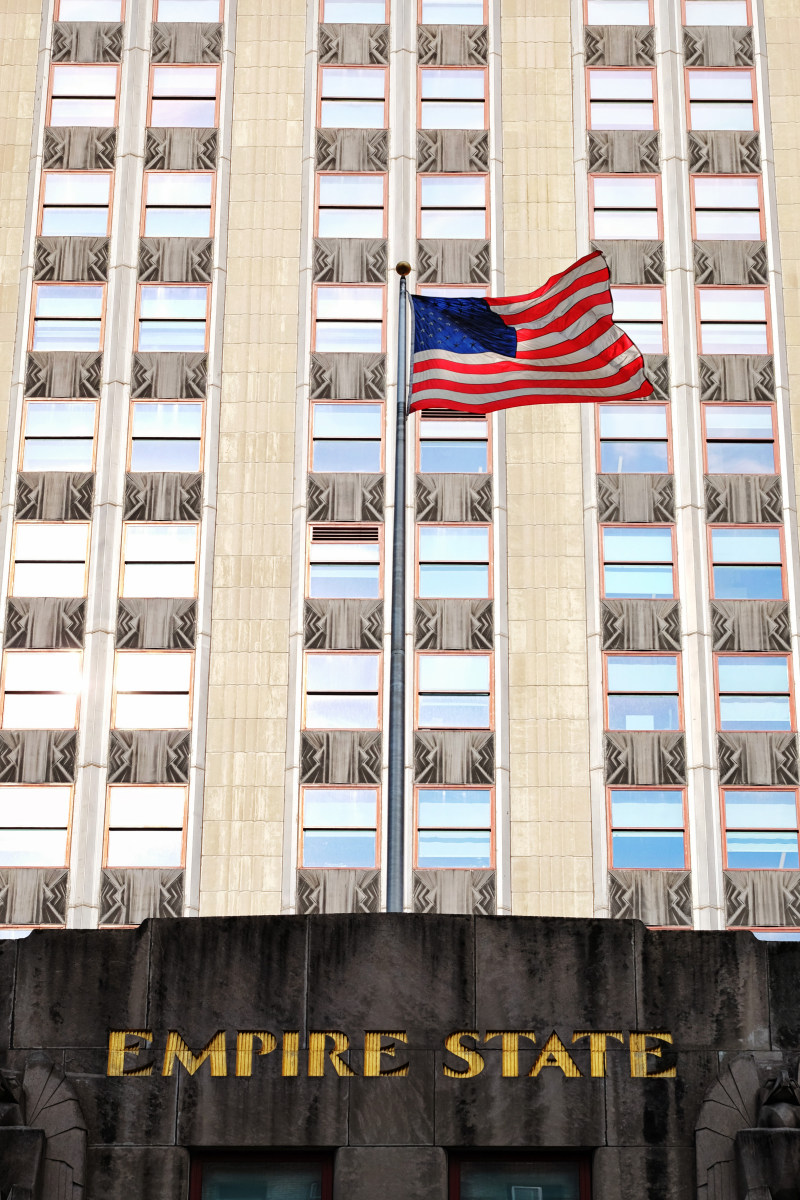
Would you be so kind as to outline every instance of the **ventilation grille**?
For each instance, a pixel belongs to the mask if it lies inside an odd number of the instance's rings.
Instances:
[[[336,543],[362,544],[366,543],[379,544],[380,531],[379,526],[375,525],[356,526],[343,524],[328,524],[323,526],[312,526],[311,533],[311,544]]]
[[[418,414],[422,420],[450,420],[483,421],[487,420],[487,414],[475,412],[467,412],[454,410],[443,408],[431,408],[420,411]]]

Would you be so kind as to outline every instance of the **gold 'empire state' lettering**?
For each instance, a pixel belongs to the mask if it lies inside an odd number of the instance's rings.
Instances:
[[[192,1077],[208,1064],[203,1074],[216,1078],[233,1075],[237,1078],[250,1079],[256,1071],[266,1069],[287,1078],[300,1077],[302,1053],[305,1076],[316,1079],[332,1073],[343,1078],[357,1077],[360,1058],[362,1078],[403,1078],[409,1075],[409,1061],[398,1061],[398,1052],[409,1043],[404,1030],[363,1030],[363,1055],[351,1060],[351,1038],[341,1030],[308,1030],[307,1047],[300,1049],[300,1030],[285,1030],[280,1034],[262,1030],[237,1030],[229,1061],[229,1034],[220,1029],[196,1050],[178,1030],[167,1030],[160,1075],[170,1077],[179,1066]],[[444,1048],[459,1065],[442,1064],[442,1072],[448,1079],[463,1080],[477,1078],[490,1062],[497,1072],[497,1048],[477,1049],[500,1039],[500,1072],[503,1078],[519,1078],[522,1044],[529,1062],[536,1055],[531,1068],[522,1072],[534,1080],[547,1068],[557,1068],[565,1078],[585,1078],[586,1058],[574,1058],[588,1052],[589,1078],[604,1078],[608,1074],[609,1052],[618,1064],[627,1063],[632,1079],[675,1079],[678,1073],[674,1064],[655,1071],[652,1060],[662,1060],[664,1049],[674,1044],[673,1034],[663,1031],[576,1030],[572,1035],[572,1052],[554,1030],[541,1043],[533,1030],[488,1030],[482,1039],[478,1030],[456,1031],[444,1037]],[[124,1078],[151,1077],[156,1069],[158,1051],[152,1030],[109,1030],[106,1076]],[[280,1047],[280,1053],[274,1055],[275,1067],[256,1067],[256,1060],[267,1059]]]

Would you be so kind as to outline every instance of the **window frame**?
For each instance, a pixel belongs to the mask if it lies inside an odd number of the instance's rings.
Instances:
[[[489,173],[447,172],[424,172],[418,171],[416,175],[416,238],[423,238],[422,227],[422,216],[423,212],[422,197],[423,181],[431,179],[435,180],[452,178],[473,180],[482,178],[484,182],[484,204],[483,209],[454,206],[454,209],[443,209],[439,211],[453,211],[478,212],[483,211],[485,232],[482,240],[490,240],[492,228],[490,205],[491,194]],[[437,211],[429,207],[423,211]]]
[[[189,597],[177,597],[171,596],[150,598],[180,599],[189,600],[198,598],[199,589],[200,556],[202,521],[161,521],[123,520],[120,543],[120,554],[118,578],[118,596],[119,600],[132,599],[143,599],[147,597],[126,596],[125,591],[125,580],[127,565],[126,552],[128,531],[130,527],[140,529],[146,527],[186,528],[190,527],[195,528],[194,593]],[[173,565],[166,560],[154,563],[153,565]]]
[[[198,473],[204,473],[206,442],[205,436],[206,428],[206,398],[185,398],[151,399],[130,399],[128,421],[125,468],[127,472],[132,472],[132,453],[134,444],[133,423],[136,406],[140,406],[184,403],[201,407],[201,413],[200,434],[198,439],[188,438],[141,439],[153,441],[192,441],[199,440],[199,462]],[[175,522],[164,522],[170,524]]]
[[[368,443],[379,442],[380,452],[380,465],[377,473],[383,473],[385,469],[385,442],[386,404],[385,400],[343,399],[337,400],[321,398],[309,401],[308,465],[307,470],[309,474],[326,473],[314,468],[314,454],[315,440],[326,441],[337,440],[325,438],[315,439],[314,432],[314,418],[315,408],[317,404],[330,405],[343,404],[348,405],[377,407],[381,409],[380,422],[380,435],[378,439],[372,438],[359,439]]]
[[[16,574],[18,565],[17,556],[17,536],[20,525],[39,528],[46,526],[60,528],[65,525],[72,527],[86,525],[86,552],[84,560],[84,570],[83,591],[72,597],[62,597],[57,594],[52,598],[75,599],[85,599],[88,595],[88,579],[92,537],[92,520],[82,519],[67,521],[46,520],[42,521],[19,521],[13,518],[11,554],[8,579],[8,599],[26,598],[23,592],[18,595],[15,591]],[[55,567],[59,560],[43,559],[39,562]],[[79,560],[65,559],[60,561],[74,563]],[[22,560],[25,564],[31,560]]]
[[[434,650],[426,651],[414,650],[413,694],[414,698],[413,726],[414,732],[451,732],[455,730],[468,730],[476,732],[491,732],[495,730],[496,719],[495,686],[495,655],[493,650],[470,651],[454,650]],[[483,658],[489,659],[488,705],[489,721],[487,725],[455,726],[433,726],[420,724],[419,716],[420,696],[420,664],[422,659],[430,657]],[[456,691],[445,693],[430,693],[426,692],[422,694],[443,694],[456,696],[484,695],[484,692]]]
[[[361,129],[380,128],[387,129],[389,125],[389,66],[370,64],[359,64],[319,63],[317,67],[317,92],[315,112],[315,128],[321,129],[356,128]],[[383,106],[383,124],[379,126],[330,126],[322,124],[322,106],[324,101],[337,100],[347,100],[347,97],[335,97],[325,96],[323,92],[323,73],[325,69],[381,72],[384,80],[383,97],[381,102]],[[350,100],[363,100],[369,103],[378,103],[378,99],[370,97],[351,97]],[[387,210],[388,182],[384,187],[384,210]],[[334,174],[364,174],[367,172],[330,172]],[[315,181],[315,203],[318,192]],[[388,172],[375,172],[386,177]]]
[[[382,800],[382,788],[380,783],[372,785],[362,784],[301,784],[299,790],[298,825],[298,869],[329,871],[380,869],[382,852],[381,841],[383,813]],[[306,792],[312,792],[317,790],[328,791],[347,791],[368,790],[376,792],[375,859],[372,867],[361,868],[343,867],[306,867],[304,863],[305,835],[305,800]],[[331,826],[330,829],[350,829],[367,830],[373,827],[361,826]]]
[[[712,472],[708,465],[708,446],[709,442],[707,424],[707,412],[709,408],[740,408],[746,410],[755,407],[763,408],[768,407],[771,411],[773,437],[771,442],[773,453],[773,470],[762,474],[780,474],[778,425],[777,420],[777,405],[775,401],[758,402],[748,401],[729,401],[708,401],[701,403],[701,417],[703,452],[703,473],[708,474],[755,474],[742,472]],[[768,444],[765,438],[756,443],[748,443],[745,439],[741,439],[741,445],[754,444]],[[711,443],[726,440],[713,438]],[[735,442],[738,439],[726,439]],[[741,526],[746,529],[753,526]]]
[[[614,293],[625,292],[640,293],[644,291],[656,291],[660,294],[661,313],[662,349],[657,351],[643,350],[636,344],[638,349],[642,355],[650,354],[658,356],[667,356],[670,352],[669,333],[667,315],[666,286],[658,284],[651,285],[645,284],[611,284],[610,288],[613,307]],[[631,324],[630,319],[620,318],[612,312],[612,319],[617,326],[625,331],[624,326]],[[629,337],[634,340],[632,334],[628,333]],[[647,324],[644,320],[641,324]]]
[[[623,172],[603,173],[595,172],[588,175],[589,191],[589,213],[590,239],[609,241],[625,240],[624,238],[616,239],[605,238],[599,239],[595,232],[595,185],[598,179],[602,181],[631,179],[636,180],[650,179],[655,181],[657,233],[655,240],[664,240],[662,181],[662,174]],[[623,209],[632,212],[653,210]]]
[[[740,354],[773,355],[774,351],[769,285],[695,285],[695,314],[699,355]],[[728,351],[706,350],[704,344],[700,300],[701,293],[720,292],[738,292],[736,291],[760,292],[764,294],[765,322],[751,321],[724,322],[720,321],[706,322],[708,324],[738,326],[745,325],[760,328],[764,326],[767,346],[766,350],[753,351],[749,349]]]
[[[102,293],[100,316],[99,348],[95,350],[83,351],[56,351],[60,353],[83,353],[104,353],[105,349],[104,341],[107,309],[108,283],[104,281],[37,281],[32,285],[31,294],[31,304],[27,347],[29,351],[33,350],[36,331],[36,320],[68,320],[68,318],[37,317],[36,312],[39,290],[44,287],[51,288],[63,288],[101,289]],[[94,321],[98,318],[73,318],[77,320]],[[38,351],[43,354],[51,351]]]
[[[120,649],[115,647],[113,663],[110,729],[137,730],[192,730],[194,714],[194,690],[196,674],[196,649],[186,650],[154,649]],[[117,667],[120,655],[135,655],[168,655],[177,657],[179,655],[190,658],[189,682],[187,692],[169,691],[154,689],[148,691],[138,690],[123,690],[122,695],[188,696],[187,724],[183,726],[167,725],[127,726],[117,726],[117,702],[120,691],[117,684]]]
[[[793,734],[797,732],[797,722],[791,652],[714,651],[712,655],[713,663],[716,730],[721,733],[758,732]],[[786,730],[762,731],[756,730],[752,731],[732,729],[721,730],[721,696],[739,696],[737,695],[782,697],[788,694],[790,728]],[[787,666],[787,682],[788,692],[721,692],[719,677],[719,658],[734,658],[761,659],[783,659]]]
[[[439,410],[419,410],[409,415],[414,419],[414,471],[418,474],[462,474],[462,472],[423,472],[421,462],[422,442],[430,440],[462,440],[467,443],[485,442],[487,449],[487,471],[479,476],[487,478],[493,474],[493,428],[492,413],[481,414],[486,422],[486,438],[442,439],[428,439],[421,436],[423,420],[437,419],[444,420],[457,420],[466,418],[467,422],[471,421],[478,422],[478,415],[454,410],[443,409]],[[426,416],[426,411],[429,415],[431,411],[437,412],[435,417]],[[463,474],[476,474],[463,472]]]
[[[333,1155],[329,1152],[315,1150],[291,1151],[279,1150],[272,1154],[263,1150],[255,1150],[232,1153],[207,1151],[193,1152],[190,1159],[188,1200],[202,1200],[202,1179],[204,1166],[232,1166],[264,1164],[265,1167],[290,1162],[319,1163],[322,1169],[322,1183],[320,1200],[333,1200]]]
[[[319,7],[318,20],[319,24],[339,24],[342,22],[333,22],[325,20],[325,6],[326,0],[319,0]],[[384,0],[384,19],[377,24],[389,24],[390,19],[389,12],[389,5],[388,0]],[[366,22],[349,22],[352,24],[359,24],[372,25],[377,22],[368,21]]]
[[[488,67],[482,66],[450,65],[428,65],[424,66],[417,64],[416,130],[428,129],[422,123],[423,106],[422,89],[422,71],[469,71],[474,73],[480,70],[483,74],[484,87],[483,98],[483,124],[474,131],[486,130],[490,129],[489,90]],[[471,100],[467,99],[461,102],[476,104],[482,102],[475,99]],[[419,200],[416,206],[419,210]],[[430,103],[426,99],[423,103]],[[443,103],[449,103],[445,99]]]
[[[0,796],[5,786],[10,786],[18,789],[27,788],[68,787],[69,791],[65,844],[65,855],[63,867],[69,869],[71,857],[71,846],[76,786],[75,782],[64,784],[41,783],[33,784],[23,782],[0,785]],[[0,824],[0,830],[7,830],[13,828],[35,829],[40,828],[61,830],[63,826],[10,826]],[[1,866],[1,870],[39,870],[43,869],[42,865],[22,865],[18,866]],[[60,869],[63,864],[57,864],[55,869]],[[10,928],[23,927],[11,925]],[[5,687],[1,695],[5,696]],[[30,927],[37,928],[37,924]]]
[[[27,397],[23,398],[23,404],[16,471],[22,472],[26,469],[23,465],[26,445],[29,439],[26,434],[28,412],[31,404],[61,403],[65,404],[78,403],[93,403],[95,410],[94,424],[92,436],[92,450],[90,471],[94,472],[96,468],[97,441],[99,414],[99,399],[92,397],[81,398],[67,397]],[[29,440],[36,441],[55,441],[59,438],[55,436],[51,438],[36,437]],[[63,440],[85,441],[87,438],[67,438]],[[51,468],[56,471],[63,468]]]
[[[417,0],[417,25],[430,25],[433,23],[423,21],[423,0]],[[483,14],[483,20],[481,24],[488,25],[488,0],[482,0]],[[455,22],[452,24],[463,24],[463,22]]]
[[[380,177],[383,183],[382,228],[381,238],[386,239],[388,235],[388,172],[384,171],[373,172],[363,171],[315,171],[314,182],[314,237],[325,237],[329,235],[319,235],[319,221],[320,213],[332,209],[343,208],[348,206],[334,206],[330,205],[322,206],[320,200],[321,182],[322,178],[351,177],[365,178],[371,180]],[[370,212],[376,206],[362,206]],[[320,6],[324,5],[325,0],[320,0]]]
[[[61,236],[91,236],[70,234],[64,235],[50,235],[42,233],[43,221],[46,207],[58,208],[63,206],[45,205],[46,189],[47,182],[50,177],[72,175],[91,176],[89,175],[104,176],[109,177],[109,200],[107,208],[107,223],[105,235],[93,235],[109,237],[111,233],[113,215],[116,174],[114,170],[104,170],[96,169],[84,171],[79,171],[72,169],[65,169],[59,170],[49,169],[42,171],[38,199],[38,209],[36,227],[36,237],[46,236],[50,237]],[[81,206],[77,205],[74,207],[95,207],[100,208],[104,206]]]
[[[141,316],[142,296],[144,289],[168,288],[173,289],[192,289],[197,290],[204,287],[206,294],[206,306],[204,320],[205,329],[204,346],[203,350],[171,350],[141,351],[145,353],[162,353],[173,354],[182,353],[193,354],[208,353],[210,342],[210,324],[213,283],[175,282],[159,282],[137,281],[136,288],[134,330],[134,351],[138,353],[142,320]],[[162,321],[182,319],[165,317],[156,319]],[[151,320],[145,317],[145,325],[151,324]],[[197,318],[187,318],[186,323]],[[162,400],[176,398],[158,397]]]
[[[312,352],[316,352],[318,319],[317,315],[318,305],[318,297],[321,290],[337,289],[366,290],[373,292],[381,292],[381,317],[380,321],[381,339],[381,349],[370,351],[344,349],[337,351],[319,351],[319,353],[353,354],[372,353],[378,353],[385,354],[387,349],[387,294],[388,288],[386,284],[359,283],[352,284],[332,283],[313,283],[312,288],[311,321],[311,334]],[[346,317],[341,317],[341,324],[353,319]],[[337,322],[322,318],[326,324],[334,324]],[[378,323],[373,321],[366,321],[362,323],[373,325]]]
[[[692,103],[714,103],[719,104],[748,103],[748,101],[732,101],[720,100],[704,101],[690,100],[690,78],[692,73],[730,73],[749,74],[751,81],[751,98],[749,102],[752,109],[752,128],[748,130],[731,131],[742,133],[759,132],[758,93],[755,67],[723,66],[699,67],[684,67],[685,77],[684,93],[686,126],[688,132],[694,132],[691,109]],[[699,130],[696,132],[721,132],[713,130]]]
[[[686,0],[681,0],[681,15],[682,25],[685,27],[696,28],[697,26],[687,22],[686,5]],[[751,27],[753,23],[752,16],[752,5],[751,0],[744,0],[747,8],[747,14],[748,18],[747,25]],[[726,27],[730,28],[733,26],[728,26]]]
[[[738,530],[749,532],[770,530],[778,532],[781,556],[780,566],[782,590],[782,595],[778,598],[772,598],[772,602],[786,601],[788,596],[788,587],[785,534],[783,524],[749,523],[706,523],[709,571],[709,596],[711,600],[719,600],[726,603],[748,602],[752,600],[762,601],[766,598],[753,597],[731,598],[716,596],[714,570],[716,565],[725,566],[775,566],[779,564],[757,563],[724,563],[716,564],[714,557],[713,534],[718,531],[734,531]],[[726,654],[737,653],[728,650]]]
[[[179,866],[165,867],[122,866],[116,865],[108,869],[115,870],[129,870],[136,871],[152,869],[167,870],[181,870],[185,868],[187,855],[189,802],[189,789],[188,784],[161,783],[152,786],[159,787],[180,787],[184,793],[184,802],[182,826],[181,853],[181,862]],[[117,789],[134,788],[140,789],[148,786],[147,784],[133,783],[106,784],[106,792],[102,850],[102,868],[106,869],[108,865],[108,846],[111,829],[110,818],[111,796],[111,788]],[[144,832],[161,828],[153,826],[132,827]],[[127,828],[114,825],[114,829]]]
[[[602,680],[604,704],[604,733],[631,732],[685,732],[684,691],[682,673],[682,651],[642,650],[602,650]],[[677,698],[678,723],[674,730],[622,730],[611,727],[609,720],[609,701],[612,696],[623,695],[660,696],[670,696],[674,694]],[[677,687],[675,693],[665,692],[661,690],[633,692],[632,691],[610,692],[608,682],[608,662],[610,657],[631,659],[640,658],[674,658],[676,662],[676,679]],[[657,790],[666,790],[663,787]]]
[[[447,870],[461,871],[492,870],[496,869],[496,788],[494,783],[490,785],[424,784],[415,784],[413,788],[413,869],[434,871]],[[490,863],[488,867],[428,867],[419,865],[419,835],[421,831],[419,822],[420,802],[420,792],[446,790],[489,792],[489,809]],[[487,826],[453,826],[453,832],[485,832]],[[447,830],[448,827],[429,826],[425,828]],[[492,690],[490,701],[494,698]],[[492,678],[490,667],[490,683]]]
[[[591,1168],[589,1159],[582,1152],[568,1149],[556,1152],[546,1151],[537,1153],[521,1146],[518,1151],[504,1150],[494,1152],[480,1151],[448,1152],[448,1200],[461,1200],[461,1165],[466,1162],[493,1163],[518,1162],[544,1166],[577,1163],[579,1170],[579,1192],[580,1200],[591,1200]],[[190,1200],[201,1200],[199,1196]]]
[[[466,560],[420,559],[420,534],[423,529],[435,528],[440,529],[453,528],[460,529],[464,528],[473,529],[481,528],[488,530],[488,558],[486,563],[488,576],[487,597],[459,597],[463,599],[477,599],[494,600],[494,555],[493,523],[481,522],[415,522],[415,534],[414,593],[415,599],[453,599],[458,597],[423,597],[420,593],[421,566],[429,564],[462,565],[483,566],[482,562]],[[490,477],[491,471],[486,477]]]
[[[734,871],[781,871],[798,870],[792,867],[783,868],[769,867],[739,867],[731,866],[728,861],[727,835],[729,830],[727,819],[725,793],[730,792],[761,792],[768,794],[778,791],[795,793],[795,825],[794,830],[784,828],[782,829],[764,827],[760,832],[794,832],[798,841],[798,854],[800,858],[800,787],[795,784],[766,786],[762,785],[737,785],[731,786],[719,784],[720,824],[722,839],[723,869]],[[756,832],[754,830],[731,828],[732,832]]]
[[[120,8],[120,16],[118,20],[116,19],[108,23],[124,23],[126,16],[126,0],[119,0]],[[60,15],[61,0],[55,0],[53,20],[56,21],[61,21],[62,19]]]
[[[76,650],[70,649],[64,650],[48,648],[29,648],[13,649],[3,648],[2,663],[0,667],[0,729],[54,729],[68,731],[79,729],[81,720],[81,703],[84,680],[83,673],[85,666],[85,649]],[[5,711],[7,694],[6,685],[6,677],[9,654],[24,654],[31,655],[80,654],[81,682],[75,694],[74,724],[66,726],[14,726],[5,724]],[[42,688],[25,691],[14,691],[11,695],[71,695],[72,693]]]
[[[658,399],[631,401],[612,401],[595,404],[596,440],[596,474],[601,475],[619,474],[626,475],[640,475],[651,474],[651,472],[603,472],[602,467],[602,450],[604,442],[623,440],[645,442],[659,444],[666,440],[667,452],[667,465],[666,474],[672,474],[674,470],[673,451],[671,432],[671,406],[669,401]],[[628,438],[620,439],[602,438],[601,433],[601,408],[611,406],[629,408],[637,410],[648,407],[657,407],[665,410],[666,424],[666,438]]]
[[[384,600],[385,530],[385,523],[369,522],[329,523],[315,521],[306,523],[306,555],[305,596],[312,600],[325,599],[321,597],[314,597],[310,596],[311,576],[311,550],[313,543],[313,533],[316,528],[327,530],[335,529],[344,531],[371,528],[377,528],[378,532],[377,542],[361,543],[378,546],[379,559],[377,564],[378,572],[378,596],[370,599],[376,603]],[[330,597],[331,600],[347,598]],[[329,544],[336,544],[332,537]],[[341,544],[346,544],[343,537]]]
[[[657,598],[666,601],[676,601],[680,599],[676,555],[676,524],[637,522],[633,523],[623,522],[600,522],[598,526],[600,537],[600,597],[602,601],[607,599],[611,601],[624,598],[607,596],[605,590],[605,534],[606,530],[617,531],[621,529],[634,529],[651,530],[655,528],[662,530],[666,529],[670,531],[672,552],[671,564],[673,583],[672,596]],[[631,562],[630,565],[667,565],[653,560],[648,564]],[[612,560],[611,565],[625,565]],[[643,597],[628,597],[628,599],[643,599]]]
[[[758,190],[760,238],[756,240],[766,240],[766,225],[764,207],[763,178],[761,174],[749,174],[745,176],[728,173],[695,173],[689,175],[691,219],[691,236],[694,241],[703,240],[698,237],[697,224],[696,181],[704,182],[715,180],[733,180],[740,181],[744,178],[748,182],[755,181]],[[735,241],[751,239],[741,239],[732,238],[723,240]],[[716,211],[753,211],[751,210],[712,210]]]
[[[114,68],[116,72],[116,80],[114,98],[114,120],[112,126],[102,125],[91,125],[79,126],[83,128],[119,128],[119,116],[121,81],[121,64],[105,62],[85,63],[75,63],[71,62],[55,63],[51,61],[48,68],[47,87],[47,95],[45,113],[45,126],[52,128],[70,128],[74,126],[51,126],[53,99],[72,98],[72,97],[53,97],[53,90],[54,73],[56,68],[65,66]],[[73,97],[79,99],[110,99],[110,97],[94,96],[96,97]]]
[[[219,0],[219,10],[218,23],[222,24],[224,13],[224,0]],[[153,17],[153,22],[155,23],[159,21],[158,8],[159,0],[154,0]],[[196,65],[206,65],[204,64],[193,64]]]
[[[314,650],[303,648],[303,655],[301,684],[302,688],[301,719],[300,727],[303,732],[308,731],[312,732],[353,731],[375,732],[383,730],[384,655],[383,650],[363,649],[332,650],[328,649]],[[377,703],[376,725],[372,726],[311,726],[307,725],[308,691],[308,681],[307,662],[310,657],[319,655],[347,657],[369,657],[378,659],[376,692],[351,691],[321,692],[313,691],[311,695],[369,696],[376,695]]]
[[[211,175],[211,195],[209,207],[210,212],[209,223],[210,233],[196,236],[211,239],[215,237],[217,181],[218,173],[216,169],[206,171],[199,170],[187,171],[179,171],[175,170],[163,171],[145,170],[143,174],[139,237],[166,237],[182,235],[149,235],[145,233],[148,204],[148,194],[150,178],[156,174],[160,179],[169,176],[176,176],[182,179],[188,175]],[[194,206],[182,204],[154,206],[162,208],[169,207],[179,208],[192,207],[205,209],[205,206]],[[159,65],[171,65],[169,64],[155,64]]]
[[[656,67],[622,67],[610,66],[592,67],[586,66],[585,89],[585,116],[587,132],[595,129],[592,122],[591,72],[603,72],[649,74],[651,78],[652,94],[652,101],[641,101],[652,104],[653,118],[653,124],[650,129],[635,131],[643,133],[660,131],[660,117],[658,103]],[[596,130],[603,133],[603,128]]]
[[[146,121],[146,128],[212,128],[219,129],[220,123],[221,97],[221,64],[205,63],[156,63],[150,62],[148,72]],[[166,68],[173,70],[202,69],[215,72],[216,79],[214,103],[214,125],[210,127],[206,125],[200,126],[193,125],[183,126],[153,126],[152,119],[153,101],[159,99],[182,99],[174,96],[156,97],[154,93],[154,84],[155,70]],[[188,99],[209,100],[211,97],[188,97]]]
[[[633,785],[623,785],[607,784],[605,788],[606,794],[606,825],[608,870],[658,871],[663,872],[681,870],[691,870],[691,849],[689,836],[688,789],[687,784]],[[683,823],[681,828],[684,850],[684,865],[680,867],[615,867],[613,859],[613,832],[618,831],[638,831],[675,832],[678,827],[662,826],[641,826],[615,825],[613,821],[612,806],[612,795],[614,791],[651,792],[675,791],[681,793]]]

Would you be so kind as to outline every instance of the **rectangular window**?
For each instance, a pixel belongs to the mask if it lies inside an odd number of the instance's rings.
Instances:
[[[306,653],[306,690],[305,727],[309,729],[378,729],[379,720],[380,654]]]
[[[308,596],[312,598],[378,598],[381,593],[381,578],[380,565],[381,557],[380,528],[376,526],[350,526],[322,525],[310,527]]]
[[[800,865],[798,857],[798,793],[792,789],[722,789],[726,834],[726,866],[730,869],[768,869],[773,870],[792,869],[797,870]]]
[[[718,528],[710,529],[712,556],[712,574],[713,594],[715,599],[780,599],[784,597],[781,530],[774,527]]]
[[[761,240],[764,236],[764,231],[761,207],[761,189],[760,176],[716,177],[691,176],[690,181],[693,201],[694,237],[699,240]]]
[[[496,1159],[482,1155],[476,1158],[466,1156],[453,1156],[450,1161],[450,1197],[454,1200],[590,1200],[590,1182],[588,1164],[575,1158],[562,1161],[533,1157],[520,1151],[512,1155],[508,1154]],[[522,1072],[527,1071],[527,1063]]]
[[[488,176],[476,175],[420,175],[418,176],[419,186],[419,237],[437,239],[446,238],[483,239],[488,237],[487,202]]]
[[[703,407],[706,444],[706,470],[712,474],[771,474],[777,471],[773,405],[739,404],[708,404]]]
[[[491,656],[484,654],[452,654],[419,654],[418,659],[418,701],[417,728],[491,728]]]
[[[48,120],[49,126],[83,126],[112,127],[116,124],[117,96],[119,69],[116,65],[60,65],[51,66],[51,87]]]
[[[205,128],[215,127],[218,123],[218,111],[217,102],[219,70],[216,66],[179,65],[175,66],[155,66],[151,68],[151,95],[148,124],[157,127],[182,127]]]
[[[700,354],[767,354],[771,352],[767,316],[767,295],[765,289],[711,287],[697,289],[700,333]]]
[[[196,561],[199,527],[195,524],[166,523],[156,524],[130,522],[124,526],[124,557],[121,593],[122,597],[192,597],[196,595]]]
[[[751,24],[751,19],[748,0],[684,0],[684,24],[691,26],[709,26],[713,25],[744,26]]]
[[[143,237],[209,237],[213,235],[212,208],[215,175],[209,172],[150,172],[145,174]]]
[[[652,70],[639,70],[606,68],[588,69],[589,127],[596,130],[630,129],[639,130],[650,130],[657,128],[656,121],[653,75]]]
[[[0,867],[62,867],[68,865],[68,839],[72,794],[72,787],[59,785],[37,786],[18,786],[2,785],[0,789]]]
[[[424,473],[463,473],[486,474],[489,470],[489,419],[483,414],[459,413],[449,410],[424,410],[418,414],[419,448],[419,470]]]
[[[428,525],[418,527],[419,565],[419,598],[487,598],[490,594],[489,563],[490,559],[490,529],[485,526],[461,526]]]
[[[8,729],[73,729],[77,727],[78,707],[82,670],[82,651],[51,651],[25,650],[6,652],[4,658],[2,727]]]
[[[357,68],[321,67],[319,126],[323,128],[384,128],[386,123],[386,68]]]
[[[123,9],[122,0],[58,0],[55,19],[62,22],[71,22],[88,21],[100,23],[120,22],[123,18]]]
[[[90,525],[85,523],[17,523],[15,527],[13,573],[11,595],[24,597],[80,597],[86,595],[86,567]]]
[[[606,599],[628,598],[647,599],[662,599],[673,598],[675,594],[673,567],[673,539],[672,528],[667,526],[606,526],[601,528],[604,578],[604,595]]]
[[[378,789],[362,788],[308,788],[303,789],[303,833],[300,863],[305,868],[335,868],[368,869],[378,865]]]
[[[157,402],[134,402],[132,406],[131,427],[130,470],[134,472],[199,472],[202,468],[202,451],[203,403],[161,401]]]
[[[42,178],[42,204],[39,233],[44,236],[106,236],[110,231],[111,174],[106,172],[44,172]]]
[[[492,790],[476,788],[419,788],[417,792],[417,842],[416,865],[419,869],[490,868],[494,863],[492,836]]]
[[[650,0],[586,0],[585,20],[587,25],[649,25],[653,24]]]
[[[437,69],[422,68],[420,72],[420,129],[486,129],[486,72],[482,70],[470,70],[459,68]]]
[[[91,351],[101,349],[104,302],[104,287],[81,284],[40,284],[35,286],[33,333],[31,347],[35,350],[47,350]]]
[[[689,128],[696,131],[713,130],[752,130],[756,128],[753,98],[753,75],[751,69],[716,69],[712,70],[688,69]]]
[[[609,795],[611,826],[611,865],[618,869],[683,869],[686,865],[684,837],[684,800],[682,790],[612,788]]]
[[[96,406],[94,401],[60,401],[52,400],[34,401],[28,400],[25,407],[21,471],[63,471],[92,472]]]
[[[321,19],[322,23],[367,24],[385,24],[388,20],[387,9],[385,0],[322,0],[322,8]]]
[[[748,655],[717,655],[717,664],[719,699],[719,729],[724,730],[760,730],[789,731],[794,725],[789,674],[789,659],[785,656],[752,654]]]
[[[438,25],[436,24],[476,25],[486,24],[487,19],[485,4],[485,0],[421,0],[419,7],[419,20],[421,24]]]
[[[223,1161],[197,1160],[193,1163],[190,1194],[192,1200],[278,1200],[284,1198],[318,1200],[332,1200],[333,1191],[331,1159],[308,1152],[296,1156],[276,1155],[271,1160],[253,1161],[237,1161],[229,1157]]]
[[[653,404],[620,404],[607,403],[597,405],[600,446],[600,472],[605,473],[666,473],[670,471],[668,447],[668,423],[666,406]]]
[[[382,446],[383,410],[380,404],[316,402],[312,408],[312,437],[311,470],[317,472],[380,472],[382,468]]]
[[[366,175],[352,174],[318,174],[317,236],[322,237],[365,238],[382,238],[386,236],[385,219],[385,198],[386,176],[381,174]]]
[[[145,351],[203,352],[206,348],[207,314],[210,288],[203,286],[169,285],[141,285],[140,298],[137,350]]]
[[[218,23],[222,21],[222,0],[156,0],[157,8],[153,19],[161,22],[178,23],[189,22]]]
[[[660,214],[660,176],[607,176],[590,176],[592,219],[591,237],[598,239],[658,239],[662,237]]]
[[[681,728],[678,674],[678,659],[676,655],[630,654],[607,654],[606,659],[607,703],[607,729],[612,730],[676,730]]]
[[[190,723],[193,654],[175,651],[157,652],[122,651],[116,653],[114,689],[114,728],[127,729],[188,728]]]
[[[347,287],[320,285],[316,290],[315,351],[323,352],[378,353],[383,350],[383,325],[384,291],[382,287],[359,286]]]
[[[629,336],[643,354],[664,354],[666,350],[663,289],[638,287],[612,287],[611,291],[613,306],[613,319]]]
[[[108,788],[107,831],[104,866],[115,868],[178,868],[184,864],[184,828],[188,789],[183,786],[129,786],[112,786]]]

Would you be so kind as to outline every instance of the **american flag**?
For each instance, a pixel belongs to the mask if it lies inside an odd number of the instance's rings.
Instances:
[[[645,375],[642,355],[627,334],[613,323],[609,270],[601,253],[595,251],[548,280],[540,289],[524,296],[497,298],[412,296],[414,319],[414,345],[411,411],[430,408],[486,412],[521,405],[643,399],[654,391]]]

